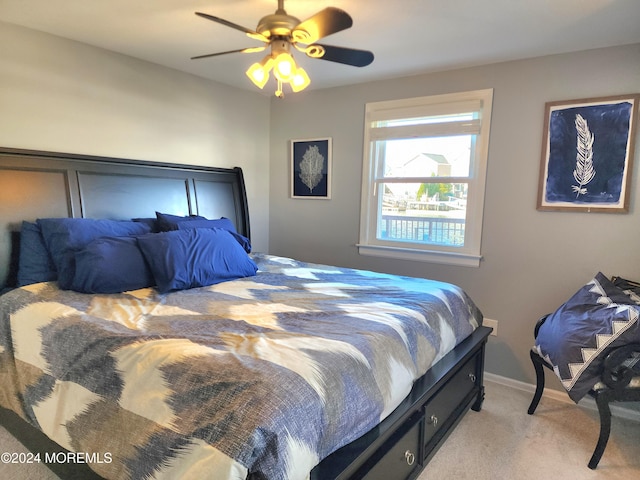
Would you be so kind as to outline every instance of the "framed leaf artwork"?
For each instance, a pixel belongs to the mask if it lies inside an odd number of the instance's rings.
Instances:
[[[544,133],[540,171],[537,209],[555,211],[612,212],[628,212],[636,126],[640,94],[627,95],[545,103]]]
[[[322,199],[331,199],[331,138],[320,138],[316,139],[291,140],[291,198]]]

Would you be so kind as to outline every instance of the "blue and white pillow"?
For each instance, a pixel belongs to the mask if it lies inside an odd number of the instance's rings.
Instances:
[[[569,300],[553,313],[548,316],[540,328],[536,340],[535,349],[553,368],[569,395],[576,403],[589,392],[598,381],[603,368],[602,362],[611,349],[629,343],[640,341],[640,307],[629,294],[616,286],[600,272],[594,278],[574,294]]]

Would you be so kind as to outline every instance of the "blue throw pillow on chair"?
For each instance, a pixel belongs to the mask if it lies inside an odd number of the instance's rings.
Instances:
[[[540,355],[551,365],[567,391],[571,399],[577,402],[588,393],[599,380],[603,359],[611,349],[628,343],[640,341],[640,306],[627,294],[616,286],[600,272],[594,278],[580,289],[565,303],[553,313],[548,316],[538,331],[535,348]]]

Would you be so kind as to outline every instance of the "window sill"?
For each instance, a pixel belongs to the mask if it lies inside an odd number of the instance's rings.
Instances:
[[[357,244],[359,255],[373,256],[425,262],[458,266],[475,267],[479,267],[482,256],[463,253],[428,250],[420,250],[397,247]]]

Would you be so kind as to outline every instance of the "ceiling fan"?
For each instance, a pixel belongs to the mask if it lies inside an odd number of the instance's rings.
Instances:
[[[265,56],[261,62],[256,62],[245,72],[256,86],[262,89],[269,79],[269,73],[272,69],[277,82],[276,97],[283,97],[283,84],[288,83],[294,92],[301,91],[311,83],[309,77],[302,67],[298,67],[291,53],[291,46],[310,57],[360,67],[368,66],[374,59],[373,52],[316,43],[320,39],[351,27],[354,21],[344,10],[329,6],[302,22],[284,10],[284,0],[278,0],[278,7],[275,13],[263,17],[259,22],[257,28],[253,30],[205,13],[195,12],[198,16],[243,32],[251,38],[265,43],[260,46],[195,56],[191,59],[200,59],[235,53],[252,53],[264,51],[267,47],[271,47],[271,53]]]

